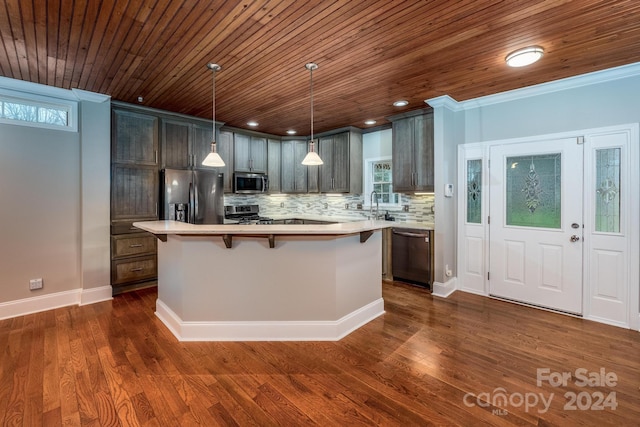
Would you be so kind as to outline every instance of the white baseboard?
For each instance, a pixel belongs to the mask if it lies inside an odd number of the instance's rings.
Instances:
[[[488,294],[486,292],[471,288],[466,288],[463,287],[456,289],[467,293],[469,293],[482,296],[488,296]]]
[[[180,341],[337,341],[372,320],[384,314],[384,302],[382,298],[360,308],[336,321],[206,321],[202,322],[182,321],[168,306],[158,299],[156,303],[156,315],[176,337]]]
[[[631,327],[628,323],[616,321],[592,315],[582,317],[585,319],[593,321],[600,323],[607,324],[613,326],[629,329]]]
[[[112,287],[109,285],[101,287],[84,290],[77,289],[38,296],[12,301],[0,303],[0,319],[12,318],[72,305],[83,305],[95,303],[111,299]]]
[[[107,285],[105,286],[88,289],[83,289],[81,295],[81,299],[79,305],[86,305],[109,300],[113,299],[112,293],[113,289],[111,285]]]
[[[27,298],[3,303],[0,303],[0,319],[10,318],[50,310],[61,307],[72,305],[77,305],[80,301],[81,293],[81,289],[66,291]]]
[[[432,295],[444,298],[446,298],[452,294],[456,289],[456,278],[452,276],[446,283],[434,282]]]

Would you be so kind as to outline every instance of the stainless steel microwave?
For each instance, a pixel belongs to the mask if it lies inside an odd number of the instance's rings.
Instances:
[[[252,173],[234,173],[233,178],[233,189],[234,193],[250,194],[253,193],[264,193],[268,191],[268,177],[266,174]]]

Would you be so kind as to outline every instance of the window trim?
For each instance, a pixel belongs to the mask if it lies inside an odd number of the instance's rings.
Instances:
[[[0,123],[38,128],[76,132],[78,131],[78,102],[57,98],[37,95],[29,93],[20,92],[4,89],[0,89],[0,101],[5,102],[12,102],[39,107],[67,110],[67,126],[55,125],[46,123],[29,121],[0,117]]]
[[[383,161],[392,161],[392,156],[383,156],[381,157],[376,157],[368,158],[364,159],[364,188],[365,192],[364,199],[363,208],[370,208],[370,195],[373,190],[372,171],[372,167],[373,163]],[[398,203],[384,203],[380,202],[379,205],[380,208],[391,209],[397,209],[401,208],[402,204],[401,197],[398,197]],[[397,192],[392,194],[398,194]]]

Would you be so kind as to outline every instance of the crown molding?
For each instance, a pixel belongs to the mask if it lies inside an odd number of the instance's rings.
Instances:
[[[562,79],[486,96],[463,101],[458,101],[447,95],[425,100],[426,103],[433,107],[445,107],[454,111],[466,110],[547,94],[613,81],[640,75],[640,62]]]
[[[91,102],[98,103],[103,103],[109,101],[111,98],[111,96],[93,92],[83,90],[75,88],[71,89],[71,90],[78,100]]]
[[[430,99],[423,101],[433,108],[437,108],[444,107],[450,110],[455,111],[462,111],[463,109],[460,102],[457,101],[448,95],[444,95],[442,96]]]

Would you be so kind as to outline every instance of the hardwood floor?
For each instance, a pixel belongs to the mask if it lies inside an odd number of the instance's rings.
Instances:
[[[637,426],[640,419],[640,333],[459,292],[446,299],[435,298],[421,289],[397,283],[383,285],[386,313],[338,342],[263,342],[179,343],[154,315],[156,290],[146,289],[120,295],[111,301],[80,307],[71,307],[0,321],[0,417],[2,425],[47,426],[65,425],[80,426],[133,425],[156,426],[224,425],[259,426],[316,424],[325,426],[378,425],[390,426],[435,425],[594,425]],[[603,386],[584,386],[581,368],[594,379],[604,369],[608,383]],[[563,386],[552,383],[565,371],[572,375]],[[537,369],[547,369],[541,385],[537,386]],[[542,400],[551,402],[548,411]]]

